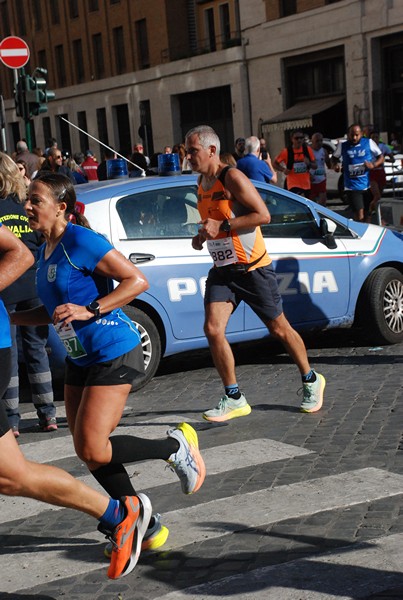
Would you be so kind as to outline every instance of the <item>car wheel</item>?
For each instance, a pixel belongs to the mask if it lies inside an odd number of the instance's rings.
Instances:
[[[133,392],[145,386],[150,381],[157,371],[161,358],[161,339],[157,327],[150,317],[144,312],[139,309],[129,305],[122,308],[125,313],[135,324],[139,331],[140,335],[144,358],[145,370],[145,377],[142,377],[135,381],[132,387]]]
[[[367,332],[373,342],[388,344],[398,343],[403,341],[403,275],[396,269],[389,267],[384,267],[376,270],[370,275],[365,284],[363,299],[360,310],[366,313],[359,315]]]

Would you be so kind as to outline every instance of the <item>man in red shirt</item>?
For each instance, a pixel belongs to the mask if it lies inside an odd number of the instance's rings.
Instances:
[[[81,163],[81,167],[84,171],[87,177],[88,181],[98,181],[97,169],[99,165],[93,154],[91,150],[86,150],[86,156],[85,160]]]
[[[304,143],[304,134],[300,131],[294,131],[291,138],[291,145],[283,149],[274,160],[273,165],[275,169],[286,175],[287,190],[309,198],[311,185],[310,178],[310,169],[316,169],[317,165],[314,154],[311,148]]]

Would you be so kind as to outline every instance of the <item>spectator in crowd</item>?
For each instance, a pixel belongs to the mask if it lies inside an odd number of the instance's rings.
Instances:
[[[235,159],[232,154],[228,152],[225,152],[220,154],[220,161],[223,163],[232,167],[236,167],[237,165],[237,163]]]
[[[340,171],[340,160],[342,161],[343,169],[344,187],[348,203],[353,212],[353,218],[357,221],[368,221],[372,196],[370,189],[370,178],[369,174],[371,170],[381,165],[384,160],[383,154],[377,145],[374,140],[363,136],[363,132],[359,124],[352,124],[348,129],[347,136],[347,140],[341,141],[332,156],[331,162],[333,167],[336,171]]]
[[[172,147],[168,145],[166,146],[164,146],[163,153],[166,154],[171,154],[172,152]]]
[[[70,179],[72,183],[75,183],[75,179],[71,170],[67,166],[63,165],[63,157],[61,151],[57,148],[52,148],[49,149],[46,160],[43,163],[38,171],[36,176],[38,176],[45,172],[49,171],[65,175]]]
[[[33,174],[38,170],[39,166],[39,159],[37,155],[29,151],[27,144],[24,140],[17,141],[16,150],[15,161],[20,160],[24,160],[26,167],[26,173],[28,178],[32,179]]]
[[[66,162],[66,166],[70,169],[77,185],[87,183],[87,179],[86,175],[81,168],[76,162],[73,158],[68,158]]]
[[[52,137],[50,137],[47,142],[47,147],[45,148],[44,155],[46,158],[48,155],[51,148],[56,149],[58,148],[58,144],[56,139]]]
[[[245,174],[250,179],[271,183],[273,174],[265,160],[259,160],[260,148],[260,140],[255,136],[251,136],[245,139],[245,156],[237,161],[237,168]]]
[[[98,180],[97,169],[99,164],[91,150],[87,150],[85,154],[86,157],[84,161],[82,162],[81,167],[84,171],[88,181],[94,181]]]
[[[24,160],[18,158],[15,162],[20,172],[20,174],[23,178],[26,186],[27,188],[31,180],[30,179],[27,175],[27,166]]]
[[[40,430],[47,432],[57,430],[56,409],[53,400],[52,380],[46,348],[48,336],[48,325],[20,327],[20,336],[25,363],[31,390],[32,401],[36,409],[39,423]],[[43,241],[40,235],[31,230],[24,207],[24,202],[26,198],[26,185],[16,164],[6,154],[0,153],[0,221],[16,234],[23,243],[28,247],[35,259],[39,248]],[[37,296],[35,281],[36,265],[34,265],[18,279],[1,293],[1,298],[9,313],[34,308],[42,304]],[[12,366],[11,379],[2,401],[6,408],[9,424],[15,437],[19,437],[19,424],[20,420],[19,403],[20,398],[17,338],[17,329],[15,325],[10,327],[12,343],[11,350]]]
[[[172,149],[172,152],[178,154],[179,158],[179,163],[182,173],[191,173],[192,171],[190,164],[186,158],[186,154],[185,147],[183,143],[178,143],[180,144],[175,144]]]
[[[401,145],[399,141],[398,137],[396,133],[393,132],[390,134],[389,143],[394,153],[395,152],[401,152]]]
[[[273,165],[275,169],[283,173],[286,177],[285,185],[288,190],[295,193],[309,198],[311,185],[310,178],[310,169],[316,169],[317,165],[313,151],[304,141],[305,137],[301,131],[293,131],[291,138],[291,144],[282,150],[275,159]]]
[[[235,140],[235,150],[233,154],[232,155],[236,162],[244,156],[245,150],[245,138],[241,137],[240,137]]]
[[[322,133],[318,132],[312,135],[311,142],[311,147],[315,157],[316,165],[317,163],[316,169],[310,169],[311,185],[310,199],[326,207],[327,197],[326,183],[327,179],[326,172],[326,167],[330,168],[331,166],[329,155],[327,151],[323,146],[323,137]]]
[[[272,174],[271,184],[276,184],[277,182],[277,174],[272,164],[271,157],[267,149],[266,141],[263,137],[259,139],[260,143],[260,150],[259,159],[262,160],[266,161]]]
[[[146,158],[143,153],[138,152],[134,152],[130,157],[130,162],[127,163],[128,173],[129,177],[141,177],[145,172],[147,168],[147,163]]]
[[[110,160],[116,159],[117,157],[116,153],[111,149],[107,148],[103,148],[103,155],[104,157],[100,164],[98,165],[97,170],[97,176],[99,181],[107,180],[107,161]]]
[[[144,148],[142,144],[140,143],[136,143],[133,148],[133,153],[137,153],[136,152],[143,154],[146,160],[147,164],[148,167],[150,163],[150,161],[149,157],[144,154]]]

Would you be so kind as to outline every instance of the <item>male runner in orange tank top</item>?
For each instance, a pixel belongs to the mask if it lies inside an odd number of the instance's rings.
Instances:
[[[316,412],[322,407],[325,378],[311,369],[303,340],[291,326],[283,313],[282,304],[275,273],[265,247],[260,225],[270,222],[270,213],[253,184],[239,169],[229,167],[220,161],[220,139],[211,127],[203,125],[190,129],[185,138],[186,156],[193,170],[199,173],[198,206],[201,217],[199,233],[191,240],[193,248],[201,250],[206,241],[214,264],[208,275],[204,300],[205,304],[205,320],[204,329],[215,365],[224,385],[225,393],[216,408],[204,412],[203,416],[207,421],[219,422],[250,414],[251,408],[237,383],[234,356],[225,335],[227,324],[231,314],[242,300],[250,306],[268,328],[271,335],[281,341],[299,369],[303,383],[303,396],[301,412]]]

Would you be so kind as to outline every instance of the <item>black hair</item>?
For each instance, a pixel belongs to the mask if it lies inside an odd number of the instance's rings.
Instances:
[[[52,194],[56,202],[65,202],[66,206],[65,217],[66,221],[73,220],[79,225],[87,228],[91,228],[88,221],[85,216],[76,210],[76,194],[74,186],[69,177],[63,174],[46,171],[39,175],[34,179],[33,183],[41,183],[48,187]]]

